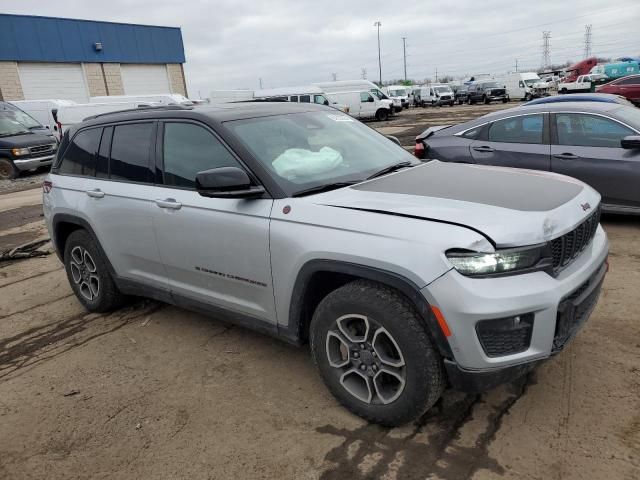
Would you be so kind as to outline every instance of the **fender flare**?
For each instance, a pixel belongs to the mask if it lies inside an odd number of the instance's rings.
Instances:
[[[444,358],[453,359],[453,354],[448,341],[439,326],[427,301],[421,293],[420,287],[411,280],[401,275],[374,267],[353,263],[324,259],[317,259],[306,262],[299,271],[290,298],[288,323],[286,327],[279,326],[283,331],[279,333],[292,342],[300,344],[303,340],[302,324],[304,320],[304,299],[311,279],[315,273],[324,272],[343,274],[380,283],[395,289],[402,293],[414,306],[420,317],[424,322],[428,332],[434,344]]]

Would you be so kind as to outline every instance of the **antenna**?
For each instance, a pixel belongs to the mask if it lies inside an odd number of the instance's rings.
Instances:
[[[550,64],[550,37],[551,31],[543,31],[542,59],[542,65],[544,68],[548,68]]]
[[[592,24],[587,24],[589,25],[585,25],[584,44],[584,57],[587,58],[591,57],[592,47]]]

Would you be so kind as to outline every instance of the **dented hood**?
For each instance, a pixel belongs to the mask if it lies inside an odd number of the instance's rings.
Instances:
[[[561,175],[538,171],[431,161],[431,162],[345,188],[309,197],[315,203],[330,207],[343,208],[384,215],[398,215],[459,225],[481,233],[498,247],[523,246],[546,242],[571,230],[593,212],[600,202],[600,195],[590,187],[580,181]]]

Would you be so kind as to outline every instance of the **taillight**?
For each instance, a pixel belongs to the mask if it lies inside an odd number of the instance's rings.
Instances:
[[[53,186],[52,182],[47,180],[44,180],[42,184],[42,188],[44,193],[47,194],[52,190]]]
[[[414,154],[417,158],[422,159],[424,159],[425,155],[425,148],[424,144],[420,141],[416,141],[415,147],[414,150]]]

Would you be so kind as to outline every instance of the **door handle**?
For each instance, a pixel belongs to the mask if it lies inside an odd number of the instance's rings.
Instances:
[[[477,147],[473,147],[474,150],[481,152],[486,152],[491,153],[489,152],[494,152],[494,150],[492,147],[486,146],[479,146]]]
[[[93,190],[87,190],[86,193],[89,197],[96,198],[103,198],[105,195],[106,194],[99,189],[95,189]]]
[[[561,154],[555,154],[552,156],[559,159],[568,160],[577,159],[581,157],[571,153],[563,153]]]
[[[176,201],[176,200],[172,198],[168,198],[163,200],[161,199],[156,199],[155,202],[158,207],[168,209],[178,210],[182,207],[182,203]]]

